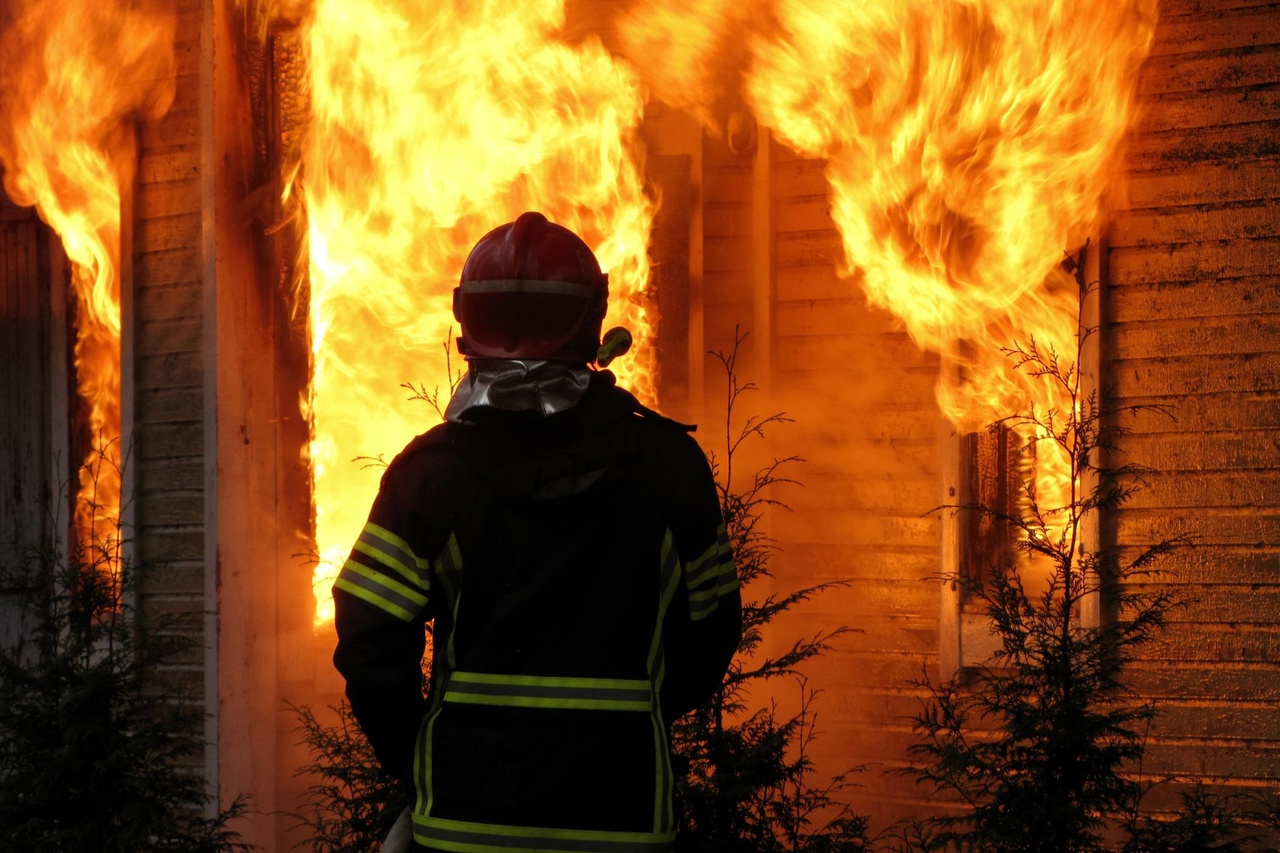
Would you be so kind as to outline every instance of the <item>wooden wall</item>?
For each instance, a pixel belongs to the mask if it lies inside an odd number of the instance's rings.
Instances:
[[[1127,201],[1119,205],[1103,267],[1103,379],[1123,403],[1168,405],[1177,420],[1147,412],[1134,417],[1126,447],[1133,461],[1156,468],[1148,489],[1105,523],[1106,534],[1128,554],[1164,537],[1187,533],[1195,543],[1166,560],[1167,578],[1187,599],[1159,645],[1133,674],[1133,684],[1159,707],[1146,774],[1195,774],[1237,790],[1275,790],[1280,766],[1280,352],[1280,4],[1255,0],[1163,0],[1156,45],[1140,81],[1144,112],[1131,144]],[[911,680],[939,670],[939,588],[941,521],[927,512],[941,503],[947,441],[932,397],[937,368],[884,313],[868,308],[857,283],[837,276],[841,245],[829,215],[823,167],[772,142],[763,173],[758,154],[743,157],[708,137],[702,151],[706,349],[730,347],[735,324],[750,331],[741,377],[767,389],[745,399],[751,413],[786,410],[797,422],[773,430],[764,454],[805,456],[792,472],[805,485],[774,490],[793,511],[772,511],[766,526],[781,548],[774,565],[776,590],[840,579],[849,585],[826,593],[771,630],[776,645],[825,625],[859,628],[809,669],[810,685],[819,689],[819,767],[834,772],[859,763],[873,764],[851,795],[857,809],[880,823],[935,808],[908,780],[879,772],[904,764],[918,693]],[[706,359],[701,442],[719,448],[724,385],[715,359]],[[750,283],[761,239],[774,263],[767,289]],[[793,708],[796,688],[778,682],[771,697]],[[1156,808],[1172,800],[1176,785],[1152,797]]]
[[[1124,443],[1132,461],[1155,469],[1147,489],[1112,519],[1110,534],[1127,554],[1170,536],[1191,536],[1191,544],[1163,562],[1168,579],[1186,602],[1134,678],[1135,686],[1156,701],[1159,714],[1151,739],[1149,773],[1201,774],[1233,788],[1276,788],[1280,765],[1280,376],[1280,5],[1246,0],[1162,0],[1156,43],[1140,77],[1144,114],[1133,136],[1129,160],[1129,195],[1111,230],[1102,342],[1105,374],[1123,404],[1167,406],[1172,418],[1146,411],[1130,419],[1134,432]]]
[[[263,52],[253,48],[257,34],[233,1],[178,0],[177,95],[165,117],[143,127],[133,214],[132,350],[133,414],[137,556],[154,569],[144,593],[143,614],[183,613],[201,647],[171,667],[169,674],[203,698],[209,743],[202,769],[224,808],[241,794],[250,798],[251,814],[232,828],[265,851],[292,849],[298,834],[286,813],[298,810],[305,781],[294,776],[307,757],[297,749],[296,721],[286,702],[324,707],[337,701],[336,679],[331,672],[332,637],[313,632],[309,564],[298,555],[308,550],[310,517],[306,468],[301,452],[308,432],[298,404],[308,370],[305,332],[293,319],[281,278],[281,260],[267,233],[274,174],[266,161]]]
[[[132,363],[132,445],[128,464],[132,471],[135,557],[149,569],[140,602],[144,618],[178,615],[201,646],[167,666],[169,678],[182,683],[212,711],[216,699],[206,694],[205,647],[212,643],[203,614],[213,606],[206,600],[205,429],[202,296],[203,292],[199,49],[201,20],[199,0],[179,0],[175,49],[177,72],[175,101],[165,116],[140,128],[139,162],[132,199],[132,289],[125,280],[126,346],[125,367]]]
[[[770,651],[779,652],[793,639],[841,625],[856,629],[805,668],[809,687],[821,691],[813,705],[821,733],[814,756],[822,773],[838,773],[860,763],[875,767],[854,778],[862,787],[851,791],[857,810],[883,824],[913,811],[920,799],[911,781],[881,772],[902,764],[919,692],[909,683],[938,664],[939,583],[930,580],[940,569],[940,518],[926,513],[941,503],[940,423],[933,395],[937,360],[917,349],[886,313],[869,308],[857,282],[838,275],[844,252],[829,213],[824,162],[802,159],[778,142],[770,142],[764,169],[758,155],[735,155],[710,137],[704,144],[707,350],[731,348],[734,325],[751,332],[744,349],[740,381],[755,381],[763,390],[742,398],[742,415],[784,412],[795,420],[769,429],[768,440],[735,464],[741,476],[772,456],[798,455],[804,458],[783,471],[803,485],[779,485],[770,494],[791,508],[768,510],[764,526],[780,547],[772,566],[774,581],[749,591],[749,597],[831,581],[843,581],[769,626],[765,642]],[[719,363],[707,358],[705,414],[698,437],[705,447],[720,448],[725,384]],[[759,706],[775,699],[783,711],[797,708],[801,687],[784,679],[754,699]],[[761,240],[768,241],[772,267],[767,286],[752,285],[752,258]]]

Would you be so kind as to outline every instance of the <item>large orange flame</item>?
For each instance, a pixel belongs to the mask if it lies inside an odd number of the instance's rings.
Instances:
[[[637,0],[615,21],[622,58],[609,56],[593,38],[570,46],[559,37],[564,11],[559,0],[434,5],[425,10],[407,0],[359,4],[322,0],[313,12],[309,41],[315,126],[304,164],[310,223],[315,378],[310,405],[320,568],[316,588],[321,599],[374,491],[377,471],[360,473],[349,459],[394,450],[433,419],[421,406],[404,408],[398,384],[414,380],[447,393],[441,348],[451,333],[448,293],[466,251],[479,234],[527,209],[543,209],[596,244],[631,324],[648,333],[639,306],[626,300],[643,293],[650,205],[643,195],[633,135],[644,103],[637,77],[660,99],[717,126],[719,116],[743,104],[796,151],[826,160],[835,221],[844,239],[846,275],[860,282],[871,302],[900,316],[916,343],[942,356],[939,406],[960,428],[971,429],[1032,403],[1042,409],[1066,405],[1052,384],[1013,371],[1001,350],[1016,341],[1075,354],[1077,293],[1058,263],[1096,227],[1119,144],[1132,118],[1135,72],[1153,37],[1152,0],[890,0],[853,4],[830,0],[763,0],[690,4],[669,0]],[[1065,489],[1060,461],[1041,464],[1041,485]]]
[[[92,551],[91,560],[118,560],[122,451],[120,444],[120,274],[121,188],[131,181],[137,159],[133,119],[159,117],[166,112],[174,97],[174,13],[167,3],[90,0],[18,0],[0,20],[0,56],[0,156],[7,194],[19,204],[34,205],[41,216],[59,235],[71,263],[76,325],[75,362],[78,391],[86,408],[91,447],[81,466],[76,514],[77,535]]]
[[[450,297],[465,255],[481,234],[532,209],[584,236],[611,277],[610,321],[627,325],[637,337],[636,354],[617,364],[624,381],[643,395],[653,396],[644,355],[651,331],[644,293],[648,277],[647,245],[653,206],[643,192],[641,154],[634,138],[644,103],[634,74],[592,38],[570,45],[558,35],[564,12],[560,0],[424,4],[408,0],[319,0],[306,21],[313,122],[302,169],[309,224],[313,381],[307,406],[315,435],[309,449],[313,474],[318,565],[315,581],[318,623],[331,619],[330,582],[363,523],[379,481],[378,465],[363,467],[352,459],[392,454],[439,419],[427,404],[408,401],[403,382],[438,390],[442,407],[449,393],[445,349],[455,334]]]
[[[624,44],[650,52],[646,78],[662,99],[687,108],[719,98],[707,79],[726,40],[749,45],[736,71],[743,83],[740,96],[776,135],[804,155],[826,160],[834,220],[843,237],[847,275],[860,281],[871,303],[894,312],[920,346],[941,355],[944,369],[936,391],[942,412],[967,431],[1033,405],[1042,413],[1069,405],[1058,385],[1012,369],[1002,349],[1021,342],[1074,359],[1078,304],[1076,286],[1059,267],[1065,252],[1079,246],[1098,225],[1101,204],[1115,173],[1117,151],[1133,116],[1137,68],[1149,49],[1155,22],[1155,0],[874,0],[857,4],[830,0],[777,0],[713,7],[721,16],[713,27],[690,5],[667,0],[645,0],[625,24]],[[1065,495],[1064,460],[1041,460],[1040,487]]]

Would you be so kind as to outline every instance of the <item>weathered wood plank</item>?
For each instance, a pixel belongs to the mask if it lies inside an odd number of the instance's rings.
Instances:
[[[703,280],[703,293],[704,303],[708,306],[716,306],[722,309],[721,313],[731,313],[748,319],[751,315],[752,294],[749,277],[741,271],[714,270],[705,272]],[[722,310],[728,306],[742,306],[742,312],[726,312]],[[716,316],[716,312],[708,312],[712,323]]]
[[[135,213],[140,220],[194,213],[198,214],[201,209],[200,187],[194,182],[185,180],[176,182],[147,184],[140,186],[134,198]]]
[[[1187,319],[1203,317],[1244,317],[1254,314],[1280,314],[1280,276],[1261,276],[1218,281],[1208,280],[1189,282],[1163,282],[1107,288],[1105,316],[1113,323],[1136,323],[1161,319]],[[1104,336],[1114,332],[1108,328]]]
[[[1164,18],[1158,23],[1151,55],[1156,56],[1226,50],[1265,45],[1280,44],[1280,20],[1275,3],[1263,6],[1222,10],[1207,14]]]
[[[704,204],[703,209],[703,237],[726,238],[744,238],[750,235],[751,205],[735,202],[716,202]]]
[[[1240,799],[1232,801],[1241,804],[1243,812],[1256,811],[1259,803],[1266,802],[1274,786],[1275,768],[1280,761],[1280,746],[1271,741],[1254,739],[1245,735],[1228,738],[1178,738],[1168,741],[1153,731],[1143,761],[1144,771],[1154,778],[1165,776],[1186,778],[1190,774],[1203,781],[1209,790],[1224,789]],[[1153,789],[1143,800],[1144,812],[1163,810],[1173,814],[1185,814],[1185,802],[1180,798],[1182,793],[1192,793],[1188,784],[1171,781]],[[1246,799],[1251,783],[1256,800]],[[1217,709],[1217,713],[1231,713],[1230,706]]]
[[[141,320],[136,324],[137,332],[135,347],[136,353],[141,356],[159,356],[169,354],[197,354],[201,352],[204,322],[201,318],[186,319]]]
[[[1237,392],[1233,390],[1215,394],[1189,394],[1180,389],[1176,394],[1165,397],[1146,397],[1143,389],[1125,389],[1115,400],[1122,405],[1155,406],[1165,407],[1168,412],[1141,410],[1123,415],[1121,423],[1137,434],[1194,434],[1208,430],[1280,429],[1280,391],[1269,389],[1253,392]]]
[[[803,197],[824,196],[828,194],[830,185],[826,175],[826,160],[796,159],[773,163],[772,176],[773,181],[772,196],[776,200],[794,197]]]
[[[1153,472],[1146,475],[1146,485],[1132,496],[1126,504],[1128,509],[1184,508],[1265,509],[1280,508],[1280,469],[1243,469],[1236,471],[1195,471]]]
[[[204,557],[204,537],[203,530],[199,528],[167,528],[151,528],[136,538],[140,548],[158,558],[162,557],[168,563],[200,563]]]
[[[844,263],[844,252],[842,240],[838,232],[828,229],[823,230],[780,233],[775,236],[775,265],[777,269],[794,266],[820,266],[835,271]]]
[[[1199,164],[1242,165],[1258,160],[1280,160],[1280,121],[1255,121],[1223,127],[1198,128],[1192,131],[1172,130],[1159,133],[1130,137],[1127,144],[1126,157],[1129,170],[1134,175],[1171,169],[1182,169]],[[1117,208],[1133,204],[1122,199]]]
[[[749,164],[730,167],[706,168],[703,177],[703,196],[707,203],[728,203],[749,204],[751,200],[750,166]]]
[[[189,490],[204,488],[203,461],[199,457],[189,456],[188,457],[155,459],[140,462],[138,466],[139,482],[146,484],[161,483],[174,488]],[[193,420],[173,418],[169,426],[190,425]],[[196,559],[199,557],[182,557],[180,552],[175,555],[174,559]],[[147,425],[148,430],[159,421],[153,421]],[[145,530],[152,531],[153,527],[147,526]],[[199,393],[193,389],[191,393]],[[160,532],[157,527],[154,532]]]
[[[1184,536],[1193,536],[1198,547],[1222,546],[1230,548],[1248,544],[1265,547],[1280,541],[1280,510],[1268,508],[1190,508],[1169,506],[1143,509],[1134,508],[1117,511],[1104,521],[1114,533],[1115,540],[1122,545],[1158,542]]]
[[[1277,626],[1276,642],[1280,642],[1280,625],[1276,616],[1280,613],[1280,586],[1273,584],[1265,587],[1245,585],[1224,586],[1196,584],[1174,589],[1175,594],[1181,596],[1181,605],[1169,612],[1168,626],[1180,623],[1203,624],[1224,624],[1236,627],[1248,625]]]
[[[198,147],[194,146],[154,153],[144,153],[139,160],[138,180],[142,184],[198,179],[200,172],[200,153]]]
[[[1247,584],[1262,587],[1274,587],[1280,583],[1280,545],[1203,545],[1195,540],[1188,545],[1177,548],[1161,558],[1158,564],[1159,577],[1173,584]],[[1117,549],[1118,558],[1125,560],[1134,560],[1142,550],[1137,545]]]
[[[1280,314],[1258,314],[1245,317],[1207,317],[1164,320],[1146,320],[1138,323],[1112,324],[1109,328],[1109,339],[1104,342],[1104,354],[1122,360],[1148,359],[1186,355],[1233,355],[1280,352]]]
[[[151,252],[141,252],[136,255],[134,261],[135,282],[141,286],[153,286],[197,282],[201,280],[201,253],[197,247],[185,247],[179,249]]]
[[[1280,741],[1280,716],[1271,704],[1258,702],[1202,702],[1194,700],[1169,699],[1161,703],[1159,714],[1153,727],[1158,736],[1166,738],[1247,738],[1254,741]]]
[[[1280,214],[1274,200],[1266,199],[1219,205],[1204,205],[1123,212],[1115,215],[1109,224],[1108,245],[1112,250],[1129,247],[1150,246],[1280,236]]]
[[[1129,670],[1125,679],[1127,685],[1158,701],[1166,697],[1217,699],[1225,701],[1269,699],[1280,700],[1280,665],[1269,665],[1254,663],[1222,663],[1210,666],[1198,663],[1137,661]]]
[[[794,492],[787,502],[791,510],[799,512],[814,509],[849,509],[890,510],[905,507],[920,508],[921,514],[939,503],[938,485],[930,478],[891,477],[878,479],[867,478],[862,472],[840,476],[824,476],[809,472],[796,474],[805,487]],[[887,445],[881,448],[881,453],[891,453],[893,448]]]
[[[1260,199],[1280,199],[1280,160],[1261,160],[1238,164],[1194,165],[1184,168],[1136,174],[1131,177],[1128,184],[1127,209],[1134,210],[1149,208],[1169,208],[1185,205],[1228,204]]]
[[[146,123],[142,126],[139,137],[141,151],[145,154],[161,153],[171,148],[188,146],[198,144],[202,128],[200,114],[198,108],[184,108],[177,105],[158,120]]]
[[[1156,56],[1149,59],[1142,67],[1139,78],[1138,93],[1142,98],[1178,92],[1204,92],[1217,89],[1234,89],[1276,83],[1280,83],[1280,48],[1272,44],[1253,48],[1222,53]],[[1149,104],[1145,109],[1154,109]]]
[[[1134,132],[1141,135],[1177,129],[1220,127],[1280,119],[1280,84],[1266,84],[1242,89],[1196,91],[1148,97],[1144,110],[1134,127]]]
[[[203,384],[203,355],[197,351],[189,351],[151,355],[143,355],[136,359],[136,375],[140,386],[149,389],[164,387],[169,388],[194,387]]]
[[[855,297],[865,299],[865,293],[857,280],[839,275],[836,265],[823,263],[815,266],[793,266],[775,269],[775,293],[778,299],[799,301]],[[877,309],[868,309],[882,315],[886,324],[890,322],[886,313]]]
[[[779,337],[811,335],[843,335],[863,325],[868,314],[865,299],[859,298],[835,298],[826,300],[786,301],[776,300],[774,314],[774,334]]]
[[[147,425],[139,430],[138,458],[143,464],[149,461],[181,458],[201,458],[204,451],[204,432],[202,424],[157,424]],[[198,525],[203,523],[203,519],[198,519],[190,524]],[[159,521],[149,523],[161,524]]]
[[[825,194],[819,195],[791,196],[775,200],[773,208],[775,230],[779,233],[830,230],[834,230],[836,226],[831,216],[829,196]]]
[[[135,312],[137,316],[155,320],[186,318],[195,318],[201,316],[201,307],[202,287],[198,281],[184,281],[171,284],[139,286],[135,292]]]
[[[936,362],[932,356],[922,351],[904,335],[898,334],[871,335],[853,334],[849,335],[821,335],[779,338],[775,344],[775,358],[779,369],[796,369],[807,366],[831,369],[844,365],[888,371],[895,367],[901,369],[916,367],[932,371]]]
[[[1203,470],[1262,469],[1280,463],[1280,429],[1256,429],[1251,431],[1193,432],[1174,434],[1164,433],[1126,436],[1121,440],[1125,458],[1164,472],[1190,472]]]
[[[818,582],[850,578],[922,580],[938,573],[938,555],[932,548],[916,549],[901,548],[862,550],[839,546],[793,541],[786,544],[775,557],[780,573],[792,574],[792,565],[803,572],[802,577],[811,577]]]
[[[1121,285],[1145,283],[1227,279],[1270,275],[1280,268],[1280,236],[1212,242],[1118,248],[1110,253],[1109,279]]]
[[[803,515],[780,515],[774,519],[774,528],[779,538],[821,544],[867,545],[936,544],[940,536],[940,522],[933,518],[921,518],[916,515],[877,514],[860,510],[856,511],[821,510],[808,512]]]
[[[147,519],[148,525],[196,525],[202,523],[204,516],[204,491],[157,490],[153,492],[145,492],[137,497],[139,516]]]
[[[706,236],[703,241],[704,255],[704,269],[708,272],[734,272],[745,273],[751,269],[750,243],[743,237],[722,237]]]
[[[1183,356],[1175,358],[1155,358],[1115,362],[1111,367],[1111,375],[1124,394],[1167,397],[1182,394],[1193,394],[1255,391],[1270,394],[1277,388],[1280,380],[1280,355],[1273,353],[1259,353],[1250,355],[1214,356]]]
[[[1243,9],[1268,9],[1276,7],[1274,0],[1161,0],[1158,7],[1161,17],[1170,20],[1179,16],[1196,15]]]
[[[200,245],[202,218],[199,213],[187,213],[171,216],[141,219],[135,226],[135,252],[151,252],[196,247]]]

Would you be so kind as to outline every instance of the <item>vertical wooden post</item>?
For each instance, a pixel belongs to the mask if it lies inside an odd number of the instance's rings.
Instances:
[[[1078,335],[1085,337],[1079,351],[1079,403],[1084,404],[1095,392],[1101,399],[1101,357],[1100,353],[1102,264],[1105,248],[1100,237],[1087,243],[1082,251],[1085,255],[1079,274],[1089,289],[1081,301]],[[1080,526],[1078,554],[1096,554],[1101,547],[1101,521],[1099,512],[1095,510],[1085,515]],[[1101,624],[1103,603],[1097,585],[1098,578],[1086,578],[1095,587],[1079,602],[1082,627],[1097,627]],[[1088,495],[1098,486],[1097,473],[1091,470],[1082,472],[1076,487],[1080,495]],[[1105,460],[1095,458],[1090,460],[1094,466],[1105,464]]]
[[[771,156],[771,135],[767,128],[759,127],[753,156],[751,188],[751,269],[754,351],[753,380],[766,394],[771,386],[773,339],[772,322],[774,297]]]

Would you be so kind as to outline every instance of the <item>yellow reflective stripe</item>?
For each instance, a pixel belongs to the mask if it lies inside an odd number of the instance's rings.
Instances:
[[[660,598],[654,633],[651,643],[647,663],[647,670],[656,689],[661,688],[661,679],[655,671],[655,665],[660,665],[661,655],[662,635],[661,631],[667,611],[677,589],[682,572],[682,568],[671,531],[668,529],[664,535],[660,553]]]
[[[717,526],[715,541],[685,567],[686,583],[691,590],[697,589],[710,583],[715,583],[723,573],[726,564],[732,565],[732,547],[724,523]]]
[[[428,603],[428,598],[418,590],[410,588],[393,578],[352,560],[347,560],[333,584],[335,589],[341,589],[405,621],[411,620]]]
[[[333,588],[341,590],[361,599],[374,606],[405,622],[411,621],[414,617],[413,613],[379,595],[340,576],[334,583]]]
[[[502,675],[461,671],[453,673],[444,696],[444,702],[515,707],[626,711],[649,711],[653,701],[653,689],[648,680]]]
[[[690,589],[695,589],[709,582],[713,582],[719,573],[720,555],[718,545],[714,544],[709,547],[698,557],[689,563],[685,568],[686,583]]]
[[[396,571],[406,582],[425,589],[428,576],[429,563],[418,557],[406,541],[376,524],[369,522],[364,527],[352,550],[358,551],[371,557],[383,565]]]
[[[462,566],[462,557],[456,534],[451,532],[436,562],[438,576],[450,607],[452,628],[445,640],[445,659],[447,668],[451,673],[456,667],[456,656],[455,635],[460,603],[460,581]]]
[[[458,588],[458,579],[462,565],[462,558],[456,536],[452,531],[440,553],[436,558],[437,573],[448,597],[451,602],[455,599]]]
[[[672,848],[675,832],[646,833],[500,825],[446,819],[414,813],[414,833],[416,842],[437,849],[462,853],[499,853],[503,851],[539,851],[543,853],[668,853]]]

